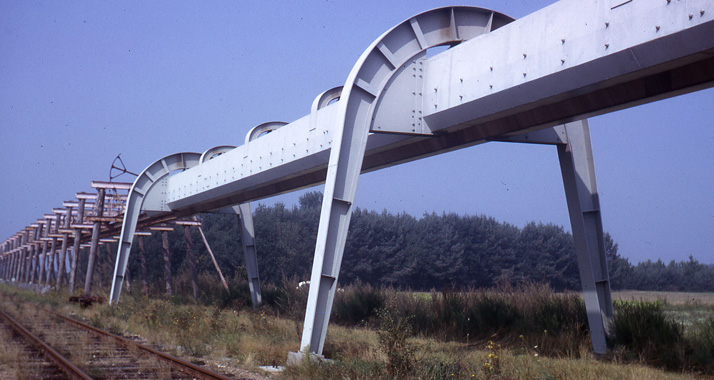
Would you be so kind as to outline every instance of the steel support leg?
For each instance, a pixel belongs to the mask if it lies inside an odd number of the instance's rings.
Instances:
[[[589,129],[587,121],[576,122],[565,125],[567,144],[558,146],[558,153],[567,201],[585,303],[594,352],[598,354],[606,353],[608,346],[608,337],[613,316],[613,311],[604,245],[603,232],[595,175]]]
[[[373,101],[368,94],[359,92],[350,94],[351,100],[342,98],[340,102],[348,102],[343,129],[336,128],[335,143],[330,153],[324,194],[313,262],[310,286],[300,347],[303,352],[307,350],[316,355],[321,355],[327,330],[351,216],[354,197],[364,156],[369,129],[363,113],[358,113],[358,108]]]
[[[139,216],[142,212],[144,201],[149,193],[153,188],[154,184],[158,183],[172,171],[185,169],[197,164],[200,159],[200,154],[194,153],[177,153],[157,161],[144,170],[137,178],[129,193],[126,204],[124,218],[117,251],[109,303],[117,302],[120,296],[131,248],[138,223]]]
[[[250,292],[251,294],[253,308],[256,309],[261,306],[262,300],[257,259],[257,255],[255,245],[255,236],[253,220],[250,203],[245,203],[233,207],[239,218],[241,225],[241,238]]]

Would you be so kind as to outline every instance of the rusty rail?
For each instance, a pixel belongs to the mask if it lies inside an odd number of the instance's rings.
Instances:
[[[23,336],[33,345],[43,352],[45,357],[56,365],[72,379],[77,380],[91,380],[93,379],[44,342],[38,337],[28,330],[13,318],[3,311],[0,310],[0,315],[7,320],[13,329]]]
[[[81,328],[96,334],[115,339],[119,343],[128,347],[135,347],[152,355],[160,359],[168,364],[175,369],[188,373],[199,379],[214,380],[231,380],[230,378],[213,372],[183,360],[161,352],[119,336],[97,328],[87,324],[65,316],[48,309],[40,308],[43,310],[65,321],[75,325]]]
[[[206,380],[230,380],[232,379],[189,362],[158,351],[146,346],[92,326],[30,302],[25,302],[47,314],[52,316],[70,325],[84,330],[92,334],[112,339],[125,348],[133,348],[143,352],[167,365],[173,369],[197,379]],[[46,358],[55,364],[73,380],[93,379],[47,344],[4,311],[0,310],[0,315],[7,320],[12,327],[21,335],[27,338],[30,343],[44,353]],[[16,299],[13,295],[10,299]]]

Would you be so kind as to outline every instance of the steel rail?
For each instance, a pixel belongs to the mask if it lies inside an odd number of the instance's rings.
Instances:
[[[38,306],[41,309],[65,321],[76,325],[90,332],[114,339],[120,343],[128,347],[132,346],[144,351],[162,360],[175,369],[183,371],[192,375],[199,379],[231,380],[230,378],[213,372],[191,363],[161,352],[119,336],[97,328],[58,313]]]
[[[45,357],[56,365],[71,378],[75,380],[91,380],[93,379],[48,345],[5,312],[0,310],[0,315],[8,321],[13,329],[26,338],[30,343],[38,348],[43,352]]]

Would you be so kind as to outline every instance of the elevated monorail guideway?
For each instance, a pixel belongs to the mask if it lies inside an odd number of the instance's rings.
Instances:
[[[322,352],[359,174],[494,140],[557,145],[594,350],[599,354],[607,351],[606,337],[613,310],[603,245],[602,228],[588,126],[585,118],[709,87],[714,83],[714,4],[708,0],[563,0],[516,21],[500,13],[475,7],[449,7],[432,10],[407,19],[378,38],[361,56],[343,85],[317,96],[308,115],[291,123],[270,122],[252,129],[242,147],[215,147],[202,154],[178,154],[157,161],[138,177],[129,195],[110,301],[118,302],[135,223],[141,213],[182,216],[228,208],[249,218],[248,202],[325,182],[325,187],[301,347],[319,356]],[[258,282],[255,250],[245,246],[249,268],[257,287]],[[451,47],[435,55],[427,50],[441,46]],[[252,220],[244,231],[252,244]]]

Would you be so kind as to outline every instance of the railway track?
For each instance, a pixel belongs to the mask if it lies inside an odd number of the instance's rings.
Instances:
[[[65,372],[57,365],[46,357],[41,349],[29,343],[22,333],[17,331],[7,319],[5,313],[1,311],[2,317],[0,320],[0,340],[2,343],[0,354],[0,378],[4,379],[21,378],[33,378],[54,380],[69,379]]]
[[[19,362],[17,371],[28,373],[30,378],[54,379],[215,379],[227,380],[230,378],[177,358],[54,312],[29,303],[12,303],[4,299],[0,313],[3,330],[13,329],[2,334],[12,337],[13,342],[17,347],[14,354]]]

